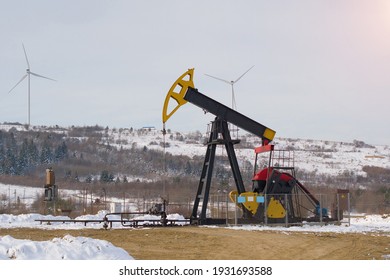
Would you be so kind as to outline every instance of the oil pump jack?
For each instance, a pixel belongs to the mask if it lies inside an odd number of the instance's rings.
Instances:
[[[224,145],[226,150],[236,187],[230,194],[231,200],[239,205],[243,213],[241,220],[245,223],[264,222],[278,222],[287,217],[291,220],[301,220],[301,216],[298,210],[300,203],[286,196],[298,192],[306,197],[314,208],[313,212],[315,216],[321,215],[326,216],[326,211],[321,211],[319,201],[290,173],[283,172],[276,167],[271,166],[254,173],[252,191],[248,192],[245,188],[234,148],[234,145],[239,143],[239,139],[231,139],[228,122],[262,139],[262,146],[255,150],[256,155],[265,152],[273,152],[274,148],[270,143],[275,137],[275,131],[222,104],[199,92],[194,86],[193,77],[195,69],[190,69],[181,75],[171,87],[165,99],[162,115],[163,125],[163,134],[165,134],[165,123],[181,106],[189,102],[214,115],[215,119],[211,122],[211,129],[208,140],[206,153],[190,220],[192,224],[220,224],[225,223],[226,219],[211,219],[206,216],[217,145]],[[169,113],[168,108],[172,108],[169,104],[172,100],[177,103]]]

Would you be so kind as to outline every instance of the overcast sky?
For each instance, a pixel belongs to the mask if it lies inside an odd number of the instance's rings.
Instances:
[[[31,123],[38,125],[95,125],[140,128],[147,125],[162,129],[161,115],[164,99],[173,82],[189,68],[195,68],[194,82],[199,91],[231,107],[231,85],[208,77],[205,73],[228,80],[235,80],[249,68],[254,66],[234,87],[238,111],[276,131],[276,136],[283,137],[343,141],[362,140],[371,144],[390,144],[390,96],[390,1],[383,0],[265,1],[168,1],[71,0],[63,1],[2,1],[0,12],[0,122],[14,122],[27,123],[27,79],[11,92],[7,93],[27,71],[22,42],[25,46],[32,72],[58,80],[55,82],[31,76]],[[182,131],[205,131],[207,123],[215,117],[187,103],[167,122],[167,128]]]

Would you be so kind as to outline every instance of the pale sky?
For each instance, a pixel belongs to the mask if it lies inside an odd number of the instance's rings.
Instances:
[[[8,93],[27,71],[22,42],[25,46],[32,72],[58,80],[55,82],[31,76],[31,123],[37,125],[95,125],[140,128],[147,125],[162,129],[161,115],[164,99],[173,82],[189,68],[195,68],[194,83],[200,92],[231,107],[231,86],[209,77],[205,73],[227,80],[235,80],[250,67],[255,65],[234,87],[238,111],[276,131],[276,137],[282,137],[344,141],[362,140],[368,143],[390,145],[389,77],[390,63],[390,0],[367,0],[225,1],[127,1],[123,0],[53,1],[2,1],[0,12],[0,122],[14,122],[27,123],[27,79]],[[207,124],[215,117],[190,104],[186,104],[167,122],[167,128],[180,131],[205,131]]]

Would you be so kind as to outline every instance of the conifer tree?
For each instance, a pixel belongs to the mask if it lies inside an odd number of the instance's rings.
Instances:
[[[29,142],[28,147],[28,151],[29,161],[30,165],[35,166],[39,163],[39,153],[38,149],[36,145],[33,141],[32,138]]]
[[[28,148],[28,142],[26,138],[25,138],[19,151],[19,156],[17,161],[17,165],[18,173],[19,173],[23,174],[26,169],[30,166]]]
[[[53,162],[53,154],[51,149],[47,141],[46,140],[43,144],[42,150],[41,151],[40,160],[41,164],[48,164]]]

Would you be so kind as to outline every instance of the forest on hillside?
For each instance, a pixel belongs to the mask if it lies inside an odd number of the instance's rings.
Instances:
[[[191,198],[195,194],[203,163],[203,156],[175,156],[150,147],[154,145],[162,145],[161,141],[157,139],[148,145],[138,145],[134,143],[129,147],[124,148],[126,139],[113,141],[107,136],[109,128],[97,126],[73,127],[65,129],[57,127],[47,127],[43,129],[21,130],[13,129],[7,130],[0,130],[0,182],[10,184],[32,186],[42,186],[44,182],[45,170],[51,166],[56,173],[57,184],[63,188],[83,190],[87,188],[98,192],[103,188],[112,196],[123,196],[124,191],[139,196],[159,197],[168,192],[172,200],[177,197]],[[297,169],[297,178],[313,191],[324,193],[333,193],[337,189],[349,189],[352,195],[352,206],[363,212],[379,212],[388,211],[390,206],[390,170],[378,167],[365,166],[363,170],[367,173],[367,177],[359,176],[353,176],[347,172],[339,176],[325,176]],[[214,171],[213,188],[215,192],[227,192],[231,190],[234,183],[227,159],[219,156]],[[251,186],[251,178],[253,174],[253,165],[249,162],[245,162],[245,168],[241,168],[245,186]],[[200,134],[184,135],[171,133],[168,138],[193,138],[186,141],[199,141]],[[145,133],[145,129],[137,129],[129,128],[127,134],[139,136]],[[244,139],[244,145],[248,145]]]

